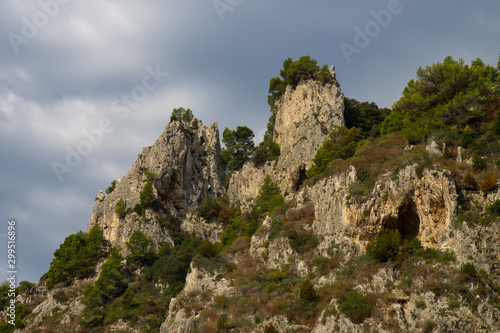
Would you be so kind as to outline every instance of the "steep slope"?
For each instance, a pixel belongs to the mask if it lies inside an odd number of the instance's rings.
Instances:
[[[115,257],[113,268],[108,265],[111,257],[98,263],[94,277],[59,284],[48,290],[43,280],[38,286],[24,285],[17,299],[32,312],[24,318],[26,326],[16,332],[55,332],[64,330],[78,332],[317,332],[500,332],[500,191],[497,186],[498,164],[476,175],[481,181],[481,191],[462,180],[473,171],[472,153],[452,144],[447,148],[431,140],[412,146],[408,145],[401,132],[366,141],[351,158],[333,163],[330,171],[304,181],[305,170],[311,166],[314,155],[330,131],[343,124],[343,97],[336,82],[323,84],[315,80],[302,80],[295,89],[288,87],[277,104],[274,139],[281,147],[280,158],[257,168],[251,161],[231,176],[226,201],[219,164],[220,149],[217,123],[207,127],[197,120],[189,124],[172,121],[153,146],[144,148],[130,169],[107,196],[99,192],[87,227],[99,226],[112,245],[120,248],[124,257]],[[280,187],[272,187],[286,197],[272,212],[251,208],[267,175]],[[131,257],[125,244],[135,230],[143,231],[145,243]],[[87,307],[92,315],[82,314]],[[227,203],[241,203],[241,208]],[[489,179],[490,187],[482,186]],[[5,320],[5,310],[0,317]]]
[[[279,158],[275,161],[269,162],[262,167],[257,167],[252,163],[246,163],[242,169],[232,175],[228,190],[228,195],[231,202],[239,202],[246,207],[256,196],[265,176],[270,175],[271,179],[279,185],[285,196],[294,193],[299,187],[305,176],[305,171],[311,166],[313,158],[317,150],[333,129],[344,124],[344,107],[343,96],[335,77],[334,67],[332,65],[330,72],[334,79],[333,83],[324,84],[314,80],[301,81],[295,89],[288,85],[284,94],[278,102],[276,108],[276,120],[273,138],[275,142],[279,144],[281,151]]]
[[[113,246],[120,246],[123,250],[127,249],[124,245],[134,230],[140,230],[157,244],[167,241],[171,241],[165,223],[165,215],[178,216],[179,212],[186,208],[195,206],[208,196],[218,196],[224,193],[221,178],[221,171],[218,159],[220,149],[218,125],[215,123],[208,127],[202,124],[199,120],[195,119],[192,123],[186,126],[177,121],[170,122],[155,143],[151,146],[144,148],[123,178],[117,180],[115,189],[105,197],[101,190],[98,195],[88,224],[87,231],[95,225],[99,225],[104,230],[104,236],[110,241]],[[141,193],[149,180],[151,182],[154,196],[151,204],[146,207],[134,208],[141,203]],[[127,214],[123,217],[119,216],[115,210],[120,200],[125,202]],[[141,218],[141,208],[144,212]]]

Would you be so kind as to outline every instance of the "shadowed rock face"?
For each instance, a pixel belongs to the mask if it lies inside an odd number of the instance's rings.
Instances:
[[[100,192],[96,200],[90,219],[87,230],[91,228],[96,224],[103,228],[105,237],[114,245],[121,245],[123,250],[125,243],[135,229],[141,230],[157,244],[169,239],[168,232],[164,229],[164,225],[154,212],[159,210],[176,216],[180,210],[198,205],[204,198],[210,195],[220,195],[224,192],[218,158],[220,149],[218,125],[214,123],[209,128],[196,119],[190,124],[185,126],[176,121],[169,123],[156,142],[151,146],[144,148],[125,176],[117,181],[115,189],[106,197]],[[121,219],[115,212],[115,208],[119,201],[123,200],[126,204],[126,210],[132,210],[140,201],[140,194],[149,179],[152,183],[155,200],[155,209],[146,209],[145,215],[142,219],[135,213],[131,212]]]
[[[305,171],[312,165],[312,160],[319,148],[332,130],[344,124],[344,101],[338,83],[324,85],[319,82],[311,80],[301,82],[294,90],[289,86],[281,99],[277,104],[276,122],[274,132],[274,141],[280,145],[281,155],[277,161],[269,162],[262,167],[257,168],[250,162],[232,176],[228,191],[229,200],[233,202],[240,201],[245,208],[257,194],[265,175],[270,175],[271,179],[278,184],[285,196],[293,193],[298,190],[305,175]],[[335,79],[334,67],[329,69]]]

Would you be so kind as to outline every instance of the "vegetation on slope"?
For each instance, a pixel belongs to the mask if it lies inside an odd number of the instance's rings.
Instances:
[[[87,234],[81,232],[68,237],[55,253],[49,271],[41,278],[50,290],[69,285],[75,280],[94,276],[97,262],[104,261],[99,279],[85,288],[81,324],[84,330],[98,332],[120,319],[145,332],[156,332],[163,321],[171,298],[177,296],[186,314],[198,313],[202,324],[196,329],[200,332],[235,330],[260,324],[277,315],[286,316],[289,322],[306,330],[332,316],[343,315],[355,324],[364,324],[370,316],[380,322],[384,330],[393,331],[398,329],[397,323],[384,315],[399,290],[405,295],[423,295],[429,291],[448,300],[448,308],[440,310],[439,316],[452,316],[460,308],[467,308],[473,313],[478,312],[479,299],[488,299],[489,304],[500,309],[500,288],[485,271],[477,269],[472,262],[457,265],[453,253],[422,247],[417,238],[403,240],[398,230],[385,230],[368,242],[365,256],[349,256],[351,249],[345,244],[331,243],[326,254],[316,251],[320,240],[311,230],[315,216],[314,205],[310,204],[297,208],[295,202],[285,202],[277,185],[266,177],[252,208],[247,212],[229,204],[227,198],[208,198],[199,205],[197,213],[209,223],[221,224],[224,228],[220,243],[215,244],[181,233],[176,220],[168,217],[170,231],[176,246],[165,244],[157,251],[149,238],[139,231],[134,232],[126,245],[130,254],[123,259],[117,249],[111,249],[97,226]],[[447,57],[443,62],[417,70],[417,79],[409,82],[400,101],[395,103],[390,114],[374,104],[346,98],[346,126],[333,131],[317,153],[305,185],[355,166],[360,181],[350,187],[351,195],[360,198],[369,194],[379,176],[391,172],[393,178],[402,167],[418,163],[417,172],[430,167],[444,167],[452,172],[459,190],[488,192],[497,188],[500,129],[500,101],[497,90],[498,70],[475,59],[470,66]],[[286,60],[280,78],[271,79],[270,100],[274,103],[288,84],[293,88],[303,79],[317,79],[327,84],[331,78],[307,56],[296,61]],[[281,269],[271,269],[259,263],[260,259],[245,255],[250,246],[250,236],[268,234],[266,248],[279,237],[287,241],[295,253]],[[208,291],[179,296],[192,262],[203,270],[219,273],[218,279],[227,278],[236,293],[212,297]],[[239,126],[235,131],[227,130],[224,160],[229,171],[235,171],[251,158],[254,149],[252,131]],[[496,201],[484,211],[463,201],[455,227],[459,229],[463,220],[472,225],[487,226],[500,220],[500,202]],[[370,283],[374,274],[394,271],[394,279],[380,292],[363,291],[359,287]],[[259,165],[279,152],[269,139],[273,122],[271,117],[266,144],[254,162]],[[431,155],[424,147],[430,138],[447,146],[442,155]],[[33,307],[18,305],[20,328]],[[152,205],[147,185],[141,193],[141,208]],[[43,319],[44,324],[57,325],[61,312],[55,310],[52,315]],[[437,325],[434,318],[419,324],[423,331],[429,331]],[[67,303],[69,296],[62,289],[53,295],[61,303]],[[305,277],[299,273],[298,261],[307,263],[309,273]],[[462,160],[471,159],[470,164],[457,161],[458,145],[463,146]],[[6,305],[6,285],[0,287],[0,304]],[[414,301],[416,309],[425,309],[428,305],[422,298]],[[272,217],[271,225],[265,230],[261,224],[265,215]],[[123,217],[127,211],[123,205],[117,208],[118,216]],[[273,324],[267,324],[264,332],[277,332]],[[330,277],[326,283],[317,283],[322,276]],[[186,110],[177,111],[181,121]],[[32,288],[28,283],[21,283],[25,289]],[[240,260],[230,263],[236,254]],[[410,142],[414,148],[404,150]],[[0,323],[6,331],[11,328]]]

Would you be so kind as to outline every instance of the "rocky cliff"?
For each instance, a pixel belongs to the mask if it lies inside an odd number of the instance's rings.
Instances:
[[[285,93],[278,102],[276,108],[276,119],[273,138],[275,142],[279,144],[281,152],[280,157],[275,161],[269,162],[263,167],[257,167],[252,163],[248,163],[239,171],[232,175],[228,191],[228,195],[231,202],[239,202],[246,207],[256,196],[265,176],[269,175],[274,182],[278,184],[285,196],[294,193],[299,187],[305,176],[305,172],[312,164],[312,160],[317,150],[333,129],[344,124],[344,106],[343,97],[335,77],[334,67],[330,67],[330,71],[334,79],[333,83],[323,84],[315,80],[303,81],[294,89],[288,86]]]
[[[104,231],[104,236],[110,241],[113,246],[120,246],[122,250],[126,250],[125,244],[134,230],[141,230],[157,244],[167,241],[172,242],[165,227],[165,216],[171,215],[177,217],[181,210],[198,205],[207,196],[218,196],[224,193],[221,180],[222,174],[219,164],[220,147],[218,126],[216,122],[208,127],[196,119],[186,126],[178,121],[173,121],[166,126],[165,130],[153,145],[144,148],[123,178],[117,180],[114,190],[106,196],[100,190],[96,199],[87,230],[98,224]],[[146,207],[143,216],[133,210],[140,202],[140,194],[149,179],[152,185],[154,194],[154,207]],[[114,211],[121,199],[125,202],[128,213],[125,217],[121,217]],[[195,227],[193,231],[204,233],[202,228]],[[188,217],[185,224],[188,229],[191,221]]]
[[[486,191],[465,187],[459,182],[471,165],[443,155],[436,143],[431,155],[426,152],[424,143],[417,147],[393,144],[387,154],[387,136],[355,158],[361,159],[373,150],[378,162],[394,158],[387,170],[373,173],[375,181],[366,183],[367,170],[357,166],[354,159],[341,162],[343,166],[303,183],[305,170],[311,166],[314,155],[331,130],[343,124],[343,98],[338,85],[309,80],[301,82],[295,89],[288,88],[277,105],[274,139],[281,147],[280,158],[257,168],[251,161],[232,175],[227,194],[222,185],[223,173],[219,165],[220,147],[217,123],[207,127],[197,119],[187,125],[173,120],[152,146],[144,148],[123,178],[117,180],[115,188],[106,196],[100,190],[91,214],[88,230],[97,225],[102,228],[105,238],[127,255],[125,244],[136,229],[151,238],[155,249],[166,243],[171,247],[156,256],[154,264],[138,267],[128,258],[120,262],[120,276],[129,291],[111,292],[91,306],[95,317],[88,318],[89,328],[81,323],[85,288],[95,285],[104,268],[103,260],[97,265],[95,276],[58,284],[49,291],[43,282],[22,291],[16,300],[27,305],[31,313],[26,318],[25,328],[15,332],[54,332],[68,330],[106,332],[358,332],[500,332],[500,189],[493,187]],[[267,175],[279,185],[286,202],[270,214],[252,215],[249,208]],[[402,240],[393,250],[398,254],[385,261],[366,254],[368,245],[387,229],[400,232]],[[411,162],[407,157],[411,155],[425,156],[425,165]],[[207,221],[196,211],[207,197],[206,216]],[[239,226],[252,217],[256,220],[256,229]],[[144,196],[147,187],[151,188],[151,197],[145,205]],[[243,212],[227,203],[241,203]],[[125,208],[116,210],[121,200]],[[230,240],[231,233],[240,233]]]

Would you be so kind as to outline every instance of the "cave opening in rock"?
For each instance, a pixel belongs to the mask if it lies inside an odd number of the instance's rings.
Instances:
[[[298,191],[306,178],[306,167],[305,165],[301,165],[295,172],[293,176],[293,187],[294,191]]]
[[[420,224],[420,220],[417,212],[417,208],[413,200],[408,199],[403,202],[398,211],[398,215],[396,219],[391,219],[385,223],[384,228],[394,230],[398,230],[402,236],[403,240],[411,240],[418,236],[419,232]]]

